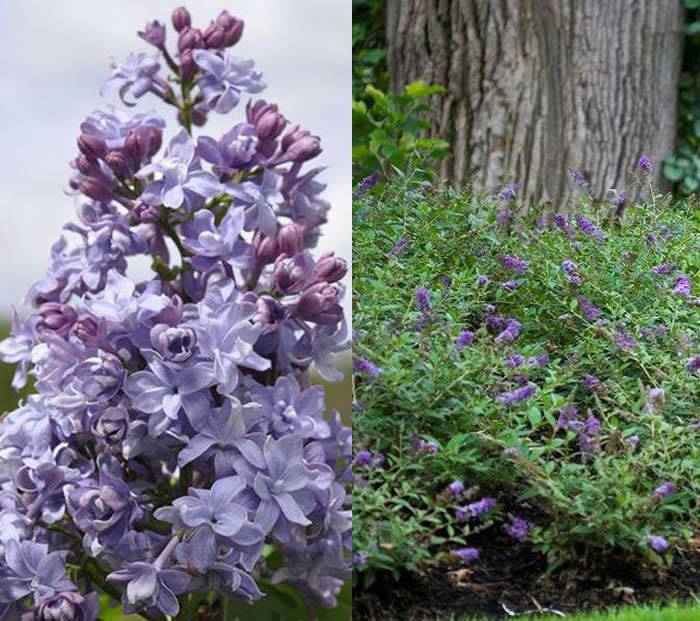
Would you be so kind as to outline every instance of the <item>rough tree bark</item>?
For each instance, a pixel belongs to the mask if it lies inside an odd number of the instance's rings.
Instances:
[[[447,87],[447,93],[435,99],[438,114],[432,131],[453,144],[453,156],[441,163],[440,174],[456,186],[472,180],[488,191],[514,180],[520,184],[519,196],[529,202],[551,201],[557,208],[565,204],[572,190],[569,168],[581,170],[590,181],[594,196],[602,197],[611,188],[623,189],[639,155],[650,154],[658,170],[661,159],[672,152],[675,138],[677,90],[681,59],[683,8],[680,0],[387,0],[387,41],[391,88],[397,90],[417,79]]]

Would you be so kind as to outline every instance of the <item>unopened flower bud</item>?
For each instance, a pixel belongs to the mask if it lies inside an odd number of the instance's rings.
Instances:
[[[259,264],[265,265],[274,262],[276,258],[280,255],[279,247],[277,242],[277,238],[273,236],[267,236],[258,231],[255,235],[253,240],[253,244],[255,248],[256,260]]]
[[[39,311],[40,319],[36,327],[37,331],[41,332],[46,330],[54,333],[63,338],[65,338],[70,332],[77,319],[77,312],[69,305],[57,302],[47,302],[40,306]]]
[[[281,146],[284,153],[283,160],[301,163],[309,160],[320,154],[322,150],[319,137],[313,135],[307,130],[302,130],[297,126],[286,134],[282,140]]]
[[[277,242],[280,254],[285,254],[289,256],[293,256],[303,250],[304,244],[304,235],[305,231],[303,226],[295,223],[291,223],[280,228],[277,234]]]
[[[165,42],[166,35],[165,26],[156,20],[147,23],[143,31],[138,31],[138,36],[145,41],[158,48],[163,49]]]
[[[193,55],[191,50],[186,50],[181,53],[180,58],[180,73],[181,79],[186,80],[190,79],[197,71],[197,66],[194,60]]]
[[[258,138],[263,141],[276,139],[280,135],[287,123],[286,119],[279,111],[277,105],[267,103],[263,100],[257,100],[254,105],[250,101],[246,108],[247,122],[255,126],[255,133]]]
[[[177,32],[180,32],[187,28],[191,26],[191,16],[188,10],[184,7],[179,7],[174,10],[172,14],[172,22],[173,26]]]
[[[90,198],[97,201],[107,201],[112,200],[113,196],[111,188],[106,186],[103,181],[94,177],[82,177],[78,182],[77,189],[85,195]]]
[[[164,359],[174,362],[183,362],[191,358],[194,354],[194,349],[197,341],[195,332],[191,328],[175,327],[167,327],[162,325],[155,327],[151,333],[151,340],[153,345],[156,349],[162,355]]]
[[[129,173],[129,168],[126,155],[121,151],[110,151],[105,158],[105,162],[117,177],[127,177]]]
[[[88,159],[93,161],[99,159],[104,158],[107,152],[107,148],[103,139],[93,135],[82,134],[78,139],[77,144],[82,154]]]
[[[207,115],[210,109],[207,104],[202,102],[194,106],[192,110],[192,121],[195,126],[200,127],[206,124],[207,119]]]
[[[317,283],[304,291],[301,295],[294,309],[293,315],[301,319],[323,324],[334,324],[341,318],[342,311],[338,303],[339,295],[339,291],[336,286],[325,283]]]
[[[180,33],[178,40],[178,48],[181,53],[187,50],[191,50],[205,47],[205,42],[201,32],[199,29],[188,27]]]
[[[225,46],[226,32],[223,28],[219,27],[212,23],[202,33],[206,47],[210,49],[218,50]]]
[[[329,252],[322,255],[316,264],[314,272],[314,280],[317,281],[337,282],[343,278],[347,272],[347,264],[344,259],[336,257],[333,252]]]

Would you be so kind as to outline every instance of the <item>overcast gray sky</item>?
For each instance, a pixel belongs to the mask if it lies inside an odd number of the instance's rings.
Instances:
[[[89,112],[116,101],[99,97],[99,88],[108,76],[110,59],[123,60],[129,52],[145,50],[149,47],[135,35],[150,18],[166,22],[171,37],[170,12],[183,2],[166,0],[0,0],[0,56],[2,60],[3,95],[0,99],[0,219],[0,250],[0,313],[5,314],[11,304],[20,302],[29,286],[44,274],[51,244],[59,237],[63,224],[74,217],[73,199],[64,193],[71,172],[67,163],[77,154],[76,140],[79,124]],[[322,137],[324,152],[314,163],[329,166],[320,179],[328,184],[326,195],[334,206],[319,249],[331,249],[351,260],[351,0],[193,0],[189,5],[195,25],[203,27],[224,8],[246,21],[244,37],[235,49],[237,55],[254,59],[269,88],[259,96],[278,104],[287,118]],[[205,133],[217,136],[242,118],[243,106],[224,116],[212,114]],[[172,135],[173,111],[148,95],[140,100],[138,110],[154,109],[162,112],[169,124],[166,140]]]

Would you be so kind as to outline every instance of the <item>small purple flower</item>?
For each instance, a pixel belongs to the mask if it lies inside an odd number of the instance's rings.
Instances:
[[[354,552],[352,560],[353,567],[360,569],[366,566],[367,562],[366,555],[360,552]]]
[[[595,376],[587,373],[584,377],[584,384],[589,390],[593,391],[600,385],[599,379]]]
[[[378,173],[374,173],[374,174],[364,177],[359,183],[355,192],[353,193],[352,198],[354,200],[358,200],[364,196],[379,182],[381,178]]]
[[[136,98],[140,98],[151,89],[154,83],[154,79],[160,68],[156,54],[143,53],[135,54],[128,54],[127,60],[123,64],[112,63],[113,73],[101,89],[102,96],[117,91],[122,101],[125,94],[130,93]]]
[[[688,276],[682,274],[676,278],[673,285],[673,294],[682,297],[688,298],[691,294],[691,282]]]
[[[689,372],[694,373],[700,371],[700,355],[691,357],[685,364],[685,369]]]
[[[653,496],[658,499],[663,499],[672,494],[678,489],[675,483],[668,481],[656,487],[653,491]]]
[[[507,318],[505,324],[505,328],[496,336],[495,341],[500,344],[511,343],[516,340],[519,335],[521,330],[521,326],[520,322],[512,318]]]
[[[367,359],[359,357],[360,358],[354,358],[353,363],[353,370],[358,373],[362,373],[374,378],[378,377],[383,373],[383,369],[379,368]]]
[[[577,432],[581,430],[582,424],[579,419],[579,414],[575,407],[571,404],[566,404],[560,411],[555,430],[562,429],[571,430]]]
[[[525,401],[534,395],[536,391],[536,385],[529,383],[510,392],[504,392],[497,396],[497,401],[506,406],[510,406]]]
[[[637,348],[638,344],[634,338],[624,326],[620,325],[615,327],[615,341],[620,350],[629,352]]]
[[[465,491],[465,487],[462,481],[458,480],[453,480],[448,486],[448,490],[451,496],[455,498],[461,495]]]
[[[395,256],[400,255],[406,248],[410,244],[410,239],[405,236],[401,236],[395,243],[390,253]]]
[[[475,562],[479,557],[479,550],[470,546],[465,548],[456,549],[450,551],[450,555],[459,561],[465,564],[469,564]]]
[[[634,448],[638,445],[640,441],[640,437],[638,435],[634,434],[633,434],[626,439],[626,444],[631,447]]]
[[[667,541],[664,537],[656,535],[652,535],[648,537],[648,542],[651,548],[658,553],[664,553],[668,549],[669,545]]]
[[[607,238],[607,234],[598,227],[590,220],[579,214],[576,219],[578,229],[586,235],[592,238],[599,243],[604,242]]]
[[[516,256],[510,255],[503,255],[500,260],[503,267],[512,272],[516,274],[521,275],[525,274],[528,270],[528,263],[527,261]]]
[[[579,188],[583,189],[589,185],[585,177],[581,171],[575,169],[571,169],[570,171],[574,182]]]
[[[623,192],[617,192],[614,196],[612,202],[613,206],[619,210],[623,208],[627,203],[628,197],[626,192],[622,191]]]
[[[432,309],[430,301],[430,296],[428,290],[424,287],[420,287],[416,290],[415,297],[416,305],[418,310],[425,316],[432,316]]]
[[[75,591],[64,591],[42,601],[36,609],[32,618],[35,621],[96,621],[101,607],[97,593],[93,592],[85,596]]]
[[[489,284],[490,280],[487,276],[483,275],[479,275],[476,280],[476,284],[481,287],[485,286]]]
[[[245,213],[245,230],[251,230],[258,229],[267,236],[274,236],[277,232],[279,224],[276,211],[279,206],[285,201],[281,192],[282,182],[281,176],[266,168],[258,182],[248,181],[228,186],[226,190],[236,201],[244,207]]]
[[[461,507],[457,511],[457,519],[463,521],[469,518],[477,518],[493,510],[496,504],[496,498],[486,497],[480,500]]]
[[[502,286],[503,289],[511,293],[515,291],[519,288],[519,286],[517,282],[513,280],[510,280],[503,283]]]
[[[516,182],[512,182],[509,184],[498,193],[497,198],[501,200],[506,201],[513,200],[516,196],[518,188],[518,184]]]
[[[638,161],[638,165],[639,169],[648,174],[651,174],[653,171],[652,161],[650,157],[646,155],[642,155]]]
[[[511,519],[511,523],[506,528],[507,534],[517,541],[522,543],[527,540],[531,526],[527,521],[522,518],[516,516]]]
[[[254,248],[243,240],[241,236],[245,222],[245,216],[243,208],[230,208],[218,226],[215,223],[215,217],[213,212],[207,209],[203,209],[195,213],[193,219],[182,225],[182,245],[195,255],[187,260],[197,269],[203,271],[209,270],[219,261],[224,261],[234,267],[241,268],[250,267],[254,259]]]
[[[669,275],[673,273],[676,269],[676,265],[672,263],[663,263],[656,266],[651,269],[651,273],[655,275]]]
[[[506,358],[505,363],[507,367],[512,369],[516,368],[520,366],[524,363],[524,359],[522,355],[517,353]]]
[[[144,180],[157,173],[161,178],[149,182],[140,197],[149,205],[163,205],[171,209],[177,209],[184,204],[191,210],[202,204],[204,200],[222,193],[222,186],[213,174],[199,169],[195,155],[195,146],[184,127],[170,142],[163,158],[159,163],[146,165],[136,173],[136,177]]]
[[[201,69],[203,74],[197,83],[207,105],[218,113],[225,114],[229,112],[238,104],[242,92],[254,94],[263,91],[266,86],[262,80],[262,74],[254,70],[254,61],[240,59],[227,50],[221,55],[205,50],[195,50],[193,54],[194,60]]]
[[[565,274],[566,280],[572,285],[576,287],[581,286],[583,279],[579,270],[576,264],[570,259],[567,259],[562,262],[561,267]]]
[[[360,449],[355,455],[353,459],[353,466],[367,466],[371,463],[373,458],[373,454],[369,451],[364,449]]]
[[[460,333],[457,338],[455,346],[457,351],[461,351],[473,343],[475,339],[475,333],[469,330],[465,330]]]

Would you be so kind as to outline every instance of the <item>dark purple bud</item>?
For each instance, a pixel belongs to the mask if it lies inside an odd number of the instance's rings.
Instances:
[[[205,47],[205,42],[201,32],[199,29],[188,27],[180,33],[178,40],[178,48],[181,53],[187,50],[199,49]]]
[[[281,254],[292,256],[303,250],[304,244],[304,227],[295,223],[291,223],[280,228],[277,234],[277,243]],[[323,279],[329,280],[327,277]],[[318,271],[318,264],[316,268]]]
[[[283,137],[281,145],[284,153],[282,160],[301,163],[309,160],[320,154],[322,150],[319,137],[313,135],[307,130],[303,130],[296,126]]]
[[[104,140],[96,136],[84,134],[78,137],[77,144],[82,154],[88,159],[94,161],[105,157],[107,150]]]
[[[105,160],[106,163],[116,176],[123,178],[129,176],[129,168],[127,158],[124,152],[120,151],[111,151],[106,155]]]
[[[132,218],[132,222],[136,224],[150,223],[155,222],[160,218],[160,208],[157,206],[150,205],[142,201],[138,201],[131,212]]]
[[[258,231],[255,234],[253,241],[256,253],[256,259],[258,263],[264,265],[272,263],[280,254],[279,248],[276,237],[266,236],[262,233]]]
[[[210,49],[218,50],[224,47],[224,45],[226,38],[226,32],[223,28],[219,27],[212,23],[202,33],[206,47]]]
[[[107,326],[103,320],[99,320],[89,315],[84,314],[79,316],[72,327],[72,333],[80,339],[83,343],[89,347],[98,347],[103,344],[106,337]]]
[[[288,122],[285,118],[279,111],[277,105],[267,103],[263,100],[257,100],[254,105],[250,101],[246,108],[246,115],[248,123],[255,125],[256,135],[261,141],[274,140],[279,136]]]
[[[41,318],[35,328],[40,332],[46,330],[54,333],[63,338],[66,338],[70,332],[77,319],[77,312],[69,305],[57,302],[48,302],[43,304],[39,307],[38,312]]]
[[[340,318],[342,311],[338,304],[339,296],[339,291],[336,286],[321,282],[311,286],[302,293],[293,311],[294,316],[304,320],[322,324],[335,324]]]
[[[138,36],[145,41],[158,48],[163,49],[165,42],[166,35],[165,26],[156,20],[148,23],[143,31],[138,31]]]
[[[102,180],[92,177],[83,177],[78,182],[77,189],[91,199],[98,201],[110,201],[114,197],[110,187],[107,187]]]
[[[94,165],[94,162],[89,159],[84,155],[80,154],[73,162],[74,167],[83,175],[89,175],[100,169]],[[106,155],[106,149],[105,152]]]
[[[174,10],[172,14],[172,22],[173,26],[177,32],[180,32],[187,28],[191,26],[191,16],[188,10],[184,7],[179,7]]]
[[[195,74],[197,70],[197,66],[194,60],[191,50],[186,50],[181,53],[180,58],[180,75],[183,80],[188,80]]]
[[[236,23],[225,31],[226,38],[225,39],[224,44],[227,48],[233,46],[239,42],[242,36],[244,28],[244,22],[241,20],[237,20]]]
[[[195,126],[200,127],[205,125],[207,120],[207,115],[210,108],[206,103],[199,103],[194,106],[192,110],[192,121]]]
[[[114,444],[120,442],[126,435],[129,420],[127,411],[120,407],[109,407],[92,418],[90,422],[90,430],[95,437],[105,440],[108,444]]]
[[[330,283],[336,282],[342,279],[347,274],[347,264],[345,260],[341,258],[335,257],[333,251],[322,255],[316,264],[314,272],[314,281],[326,281]]]

